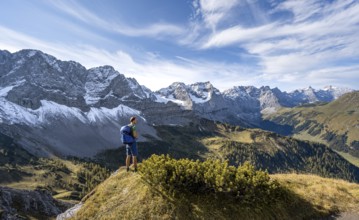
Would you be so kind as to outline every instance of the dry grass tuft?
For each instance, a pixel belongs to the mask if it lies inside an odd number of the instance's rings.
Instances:
[[[240,205],[228,200],[214,197],[208,194],[201,195],[193,194],[170,194],[158,188],[151,187],[140,175],[132,172],[127,173],[122,167],[117,174],[113,175],[108,179],[97,187],[92,195],[88,196],[82,208],[73,219],[224,219],[232,217],[238,219],[299,219],[326,216],[334,213],[343,212],[359,213],[359,184],[350,183],[340,180],[323,178],[312,175],[282,174],[271,175],[271,178],[276,180],[289,189],[289,193],[285,200],[272,204],[254,207]]]
[[[276,174],[271,176],[272,178],[277,180],[283,185],[287,187],[292,190],[301,197],[313,204],[316,209],[323,212],[331,212],[336,210],[341,212],[345,212],[350,211],[359,213],[359,184],[351,183],[347,182],[343,180],[324,178],[318,176],[312,175],[288,174]]]

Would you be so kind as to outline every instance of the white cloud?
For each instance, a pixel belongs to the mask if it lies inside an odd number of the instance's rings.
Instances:
[[[140,27],[136,28],[132,27],[115,25],[111,28],[115,31],[121,34],[129,36],[137,36],[158,37],[180,36],[184,34],[184,30],[180,27],[171,24],[161,23],[155,23],[157,24],[153,24],[146,27]]]
[[[294,17],[294,22],[300,22],[304,21],[313,16],[317,14],[321,14],[322,7],[326,4],[322,1],[312,0],[303,0],[299,1],[295,0],[290,0],[284,2],[277,7],[276,10],[287,10],[293,13]]]
[[[349,76],[353,77],[353,73],[359,73],[358,66],[350,67],[354,64],[346,63],[350,68],[342,68],[341,63],[347,60],[358,60],[359,54],[358,48],[359,44],[357,37],[359,33],[359,2],[350,0],[336,1],[324,4],[324,1],[314,0],[308,0],[298,1],[294,0],[292,1],[286,1],[278,5],[271,13],[286,10],[293,14],[293,20],[278,21],[250,28],[246,28],[240,25],[221,30],[218,30],[207,38],[202,38],[200,44],[199,49],[204,49],[217,48],[233,46],[244,49],[250,54],[256,55],[262,68],[262,79],[273,82],[275,81],[295,84],[298,80],[302,80],[310,77],[311,80],[319,82],[323,76],[317,73],[326,72],[336,76],[334,69],[338,67]],[[325,78],[322,82],[330,82],[329,78]],[[338,77],[336,81],[345,81]]]
[[[88,10],[79,4],[73,1],[65,1],[56,0],[48,2],[51,4],[61,11],[62,11],[81,21],[90,25],[93,25],[99,28],[118,33],[123,35],[137,37],[143,36],[146,37],[153,37],[157,38],[178,36],[184,34],[184,29],[176,25],[170,24],[164,22],[156,23],[146,26],[131,27],[120,22],[107,21],[99,17],[99,16]]]
[[[141,59],[144,62],[139,63],[129,54],[124,51],[111,52],[88,45],[73,44],[69,45],[43,41],[37,39],[0,26],[0,48],[15,52],[22,49],[37,49],[54,56],[61,60],[73,60],[89,68],[105,65],[110,65],[127,77],[132,77],[139,81],[139,83],[144,85],[153,90],[157,90],[161,88],[166,87],[176,81],[184,82],[189,84],[197,82],[210,81],[219,89],[226,89],[231,86],[247,84],[248,85],[255,85],[255,76],[259,74],[250,67],[239,64],[234,64],[222,62],[213,62],[202,60],[193,60],[182,57],[177,57],[177,60],[171,60],[161,59],[151,53],[145,53]],[[249,72],[252,76],[247,76]]]
[[[334,82],[339,78],[346,80],[352,80],[354,79],[357,83],[359,80],[359,65],[355,65],[353,66],[341,66],[329,68],[322,68],[324,69],[310,71],[308,74],[308,78],[312,80],[318,80],[332,81]]]
[[[270,31],[275,27],[274,25],[270,24],[271,25],[266,25],[254,28],[252,28],[246,29],[240,26],[236,26],[231,28],[229,28],[218,33],[216,33],[209,37],[208,41],[204,42],[202,46],[201,45],[201,49],[205,49],[215,47],[222,47],[240,43],[244,43],[250,41],[254,39],[259,40],[259,38],[267,36]]]
[[[230,10],[240,3],[240,0],[220,0],[222,1],[214,0],[195,0],[193,6],[195,7],[196,13],[197,15],[201,15],[204,21],[205,25],[215,31],[218,24],[219,23],[226,18],[229,13]]]
[[[217,62],[207,61],[200,58],[194,60],[179,56],[177,60],[164,59],[154,53],[145,52],[135,59],[132,55],[122,50],[111,52],[93,46],[73,43],[69,45],[43,41],[4,27],[0,26],[0,48],[14,52],[21,49],[30,48],[38,49],[50,54],[62,60],[75,60],[88,68],[103,65],[110,65],[128,77],[134,77],[141,83],[154,90],[164,87],[175,81],[182,81],[186,83],[192,83],[200,81],[211,81],[218,89],[225,89],[237,85],[252,85],[256,86],[269,85],[281,88],[295,88],[308,86],[309,81],[319,85],[336,82],[343,85],[348,84],[355,85],[354,79],[358,79],[359,66],[348,63],[346,68],[341,63],[347,59],[358,62],[359,52],[359,42],[357,38],[359,31],[359,5],[358,1],[344,0],[323,5],[319,0],[288,1],[276,4],[277,8],[269,13],[277,13],[284,10],[291,12],[293,16],[293,20],[279,21],[248,27],[238,24],[229,28],[222,29],[221,22],[225,22],[234,13],[233,9],[246,3],[251,5],[253,13],[259,10],[250,0],[237,1],[233,0],[219,1],[211,1],[197,0],[193,2],[195,18],[190,21],[186,31],[181,27],[163,22],[149,25],[145,27],[131,27],[117,23],[111,23],[101,18],[72,1],[55,1],[51,3],[61,10],[79,20],[103,29],[129,36],[141,36],[159,38],[165,38],[171,41],[177,41],[180,45],[205,51],[212,48],[233,47],[241,48],[259,60],[257,67],[239,63]],[[259,20],[266,20],[266,16],[259,16]],[[200,15],[202,20],[198,21]]]

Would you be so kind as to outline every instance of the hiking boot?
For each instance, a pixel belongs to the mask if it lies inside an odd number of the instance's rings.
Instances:
[[[130,170],[129,166],[128,168],[127,166],[127,172],[131,171]]]
[[[134,172],[137,172],[137,167],[135,167]]]

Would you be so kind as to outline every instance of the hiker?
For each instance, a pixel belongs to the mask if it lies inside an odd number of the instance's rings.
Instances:
[[[138,155],[136,139],[138,138],[138,134],[136,130],[136,127],[137,121],[136,117],[131,117],[130,120],[130,124],[128,125],[131,129],[130,135],[133,137],[133,142],[131,143],[127,143],[126,146],[126,155],[127,155],[126,159],[126,163],[127,173],[130,169],[131,155],[132,157],[132,158],[134,166],[134,171],[137,172],[137,155]]]

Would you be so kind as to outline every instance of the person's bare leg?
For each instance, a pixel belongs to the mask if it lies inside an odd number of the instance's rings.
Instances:
[[[129,154],[126,158],[126,166],[128,172],[129,170],[129,169],[131,157]]]
[[[133,156],[133,162],[135,169],[136,172],[137,170],[137,157],[135,156]]]

